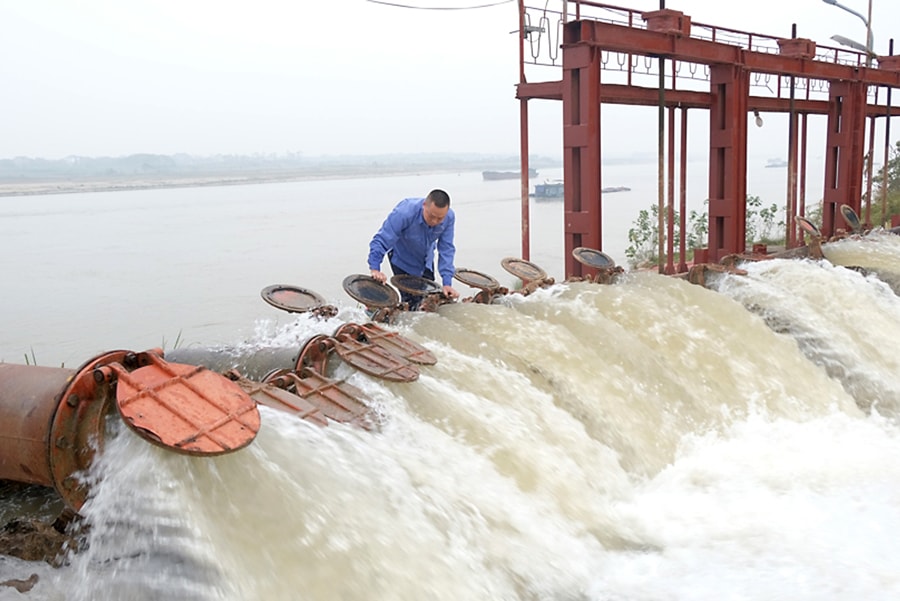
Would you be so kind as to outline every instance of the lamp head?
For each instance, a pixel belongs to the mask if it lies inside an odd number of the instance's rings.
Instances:
[[[753,114],[754,112],[755,122],[756,126],[761,128],[762,127],[764,123],[762,118],[759,113],[759,110],[754,109]]]
[[[866,46],[856,41],[840,35],[833,35],[830,39],[844,46],[846,46],[858,51],[866,53],[870,53],[866,47]]]

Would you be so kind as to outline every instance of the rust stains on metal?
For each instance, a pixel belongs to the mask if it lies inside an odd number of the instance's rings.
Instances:
[[[286,412],[295,414],[298,418],[310,421],[321,426],[327,426],[327,417],[318,404],[302,398],[287,390],[287,375],[293,372],[287,372],[275,376],[269,383],[256,382],[243,377],[238,372],[232,372],[231,376],[240,387],[257,403]]]
[[[114,364],[100,370],[109,377],[114,373],[117,380],[116,400],[119,411],[126,424],[145,439],[175,451],[192,455],[218,455],[243,448],[255,438],[260,426],[260,419],[257,407],[249,395],[233,382],[203,367],[166,362],[156,355],[146,353],[141,356],[141,367],[130,372],[120,365]]]
[[[309,369],[305,369],[300,373],[289,372],[275,377],[272,381],[286,388],[304,402],[316,407],[322,415],[334,421],[351,424],[367,429],[372,429],[374,423],[369,408],[362,400],[366,395],[358,388],[344,381],[336,381]]]
[[[340,357],[345,362],[365,373],[386,380],[400,382],[408,382],[416,380],[420,374],[418,368],[405,359],[389,352],[380,347],[349,338],[334,343],[334,350]]]
[[[519,28],[519,79],[515,97],[520,100],[520,146],[527,151],[529,140],[528,100],[536,99],[562,100],[563,121],[565,277],[585,276],[587,267],[571,258],[571,249],[581,246],[603,249],[603,146],[617,141],[605,139],[603,112],[612,104],[659,107],[658,178],[662,208],[664,182],[669,186],[668,211],[659,210],[659,261],[664,273],[687,271],[686,250],[679,249],[677,268],[674,259],[674,181],[679,174],[682,200],[686,194],[687,153],[685,144],[687,111],[703,110],[708,127],[708,248],[695,249],[694,262],[718,261],[730,254],[744,254],[755,241],[747,241],[748,115],[774,112],[787,114],[786,243],[788,251],[802,246],[792,226],[795,217],[806,215],[807,163],[813,154],[824,158],[819,163],[824,167],[821,230],[826,239],[839,234],[838,212],[844,202],[860,217],[863,225],[870,225],[871,183],[866,193],[863,173],[870,174],[876,119],[884,117],[885,164],[889,145],[889,125],[898,108],[891,105],[890,89],[900,86],[900,62],[894,56],[878,56],[822,45],[796,36],[796,26],[789,39],[693,22],[688,14],[666,9],[645,12],[596,2],[577,2],[574,21],[566,10],[548,11],[546,2],[529,3],[519,2],[520,23],[545,18],[550,26],[539,31]],[[823,115],[824,148],[814,154],[806,148],[812,139],[808,116]],[[529,249],[529,219],[526,178],[522,180],[522,248]],[[526,76],[526,64],[560,68],[549,82]],[[675,111],[681,110],[682,149],[675,164]],[[522,151],[522,174],[528,170],[528,152]],[[684,233],[685,203],[677,223]],[[668,152],[662,142],[666,124],[669,131]],[[886,102],[878,93],[879,86],[887,89]],[[866,145],[866,119],[869,123],[868,149]],[[639,62],[647,68],[634,69]]]
[[[77,370],[22,365],[0,364],[0,417],[4,426],[0,441],[0,479],[54,488],[68,507],[77,512],[88,495],[87,483],[78,476],[89,468],[96,453],[103,449],[105,420],[110,415],[115,397],[123,419],[144,438],[177,451],[193,454],[217,454],[239,449],[253,440],[259,428],[258,410],[250,398],[230,380],[202,368],[168,363],[161,359],[159,350],[140,353],[121,350],[104,353],[88,361]]]
[[[437,363],[437,359],[431,351],[409,339],[395,332],[387,330],[374,323],[360,324],[348,323],[339,327],[334,334],[334,338],[341,340],[350,339],[371,344],[381,348],[391,354],[421,365],[433,365]]]
[[[337,353],[342,360],[353,367],[370,375],[392,381],[407,382],[416,380],[419,375],[418,369],[407,360],[380,347],[346,336],[339,339],[320,334],[309,339],[301,351],[295,372],[302,374],[305,368],[322,375],[326,375],[328,358],[332,351]]]
[[[375,422],[359,388],[328,376],[328,359],[334,351],[349,365],[371,375],[399,383],[417,380],[420,370],[411,361],[432,366],[437,360],[426,348],[374,324],[346,324],[335,337],[317,335],[306,342],[300,352],[256,352],[256,356],[271,367],[261,382],[251,380],[232,367],[225,376],[205,366],[165,361],[159,348],[140,353],[123,350],[109,352],[89,360],[78,370],[0,363],[0,480],[51,487],[57,491],[68,508],[77,513],[87,497],[87,483],[78,476],[89,468],[95,454],[103,449],[105,421],[115,403],[124,422],[142,438],[170,450],[191,455],[217,455],[241,449],[254,440],[261,426],[257,402],[284,410],[324,426],[329,420],[347,422],[370,430]],[[196,360],[223,361],[216,353],[193,354]],[[284,366],[287,355],[291,366]]]

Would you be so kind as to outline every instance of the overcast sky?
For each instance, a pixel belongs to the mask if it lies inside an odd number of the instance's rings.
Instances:
[[[403,152],[451,152],[518,153],[519,117],[514,85],[517,81],[517,2],[470,10],[416,10],[361,0],[0,0],[0,76],[3,82],[0,140],[0,158],[19,156],[59,158],[69,155],[115,156],[141,152],[206,154],[237,153],[371,154]],[[703,0],[669,0],[665,6],[688,13],[694,21],[788,38],[792,23],[798,23],[798,35],[835,46],[828,38],[836,33],[865,42],[865,26],[859,18],[821,0],[757,0],[750,2]],[[560,156],[561,102],[533,102],[532,152]],[[876,53],[886,54],[888,41],[900,26],[900,1],[873,0],[873,28]],[[499,0],[396,0],[396,4],[448,8],[492,4]],[[613,4],[641,10],[659,9],[659,0],[619,0]],[[866,0],[844,0],[846,6],[866,16]],[[618,136],[616,149],[623,153],[640,151],[627,145],[628,136]],[[561,0],[530,0],[527,4],[559,6]],[[553,79],[552,73],[542,72],[537,79]]]

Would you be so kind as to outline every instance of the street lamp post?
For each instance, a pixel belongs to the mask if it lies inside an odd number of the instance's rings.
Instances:
[[[867,39],[866,48],[867,60],[866,65],[871,67],[871,61],[874,54],[873,50],[874,42],[871,24],[872,6],[872,0],[868,1],[868,18],[848,7],[841,4],[835,0],[822,0],[827,4],[833,5],[846,11],[860,18],[866,26],[867,30]],[[835,40],[842,44],[857,48],[858,50],[858,45],[844,43],[846,39],[839,36],[832,36]]]

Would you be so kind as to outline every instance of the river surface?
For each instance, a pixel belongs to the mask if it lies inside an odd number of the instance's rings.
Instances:
[[[0,580],[38,574],[39,581],[27,595],[0,587],[0,599],[83,600],[528,600],[892,600],[900,597],[900,462],[900,352],[900,301],[892,289],[900,269],[900,236],[873,234],[827,246],[827,261],[769,261],[746,265],[747,276],[717,275],[708,289],[651,273],[629,273],[615,285],[559,284],[528,296],[511,295],[494,305],[454,304],[433,313],[404,315],[393,328],[432,350],[439,360],[412,383],[389,383],[354,371],[346,377],[364,391],[382,426],[373,432],[334,423],[324,429],[262,406],[262,426],[256,441],[240,452],[210,459],[177,455],[148,444],[124,428],[109,437],[94,474],[98,480],[82,512],[90,525],[89,548],[61,568],[0,557]],[[458,267],[478,268],[508,283],[498,261],[519,254],[517,182],[481,182],[478,174],[0,199],[4,273],[2,357],[14,363],[33,353],[39,364],[74,366],[102,351],[180,344],[295,347],[313,335],[367,318],[339,286],[345,274],[364,272],[368,238],[397,199],[441,186],[450,192],[458,215]],[[261,301],[258,290],[275,282],[311,287],[340,307],[329,321],[280,312]],[[562,279],[561,204],[535,202],[533,260]]]
[[[457,267],[484,271],[511,287],[516,281],[499,266],[503,257],[522,257],[519,180],[483,181],[479,171],[390,177],[13,197],[0,197],[0,272],[3,281],[0,307],[5,332],[0,340],[0,361],[74,367],[93,356],[112,349],[172,348],[175,344],[231,344],[291,320],[290,316],[264,304],[258,293],[270,284],[289,284],[311,289],[337,305],[355,305],[340,285],[347,275],[369,272],[366,263],[370,238],[395,203],[407,196],[423,196],[434,187],[448,190],[457,216]],[[632,190],[604,195],[603,250],[625,266],[628,232],[639,212],[658,202],[656,164],[612,165],[604,169],[604,186],[626,186]],[[530,202],[530,259],[558,280],[564,279],[563,202]],[[750,191],[768,202],[782,203],[784,170],[758,169]],[[702,165],[690,164],[688,179],[689,208],[705,212],[706,183]],[[562,177],[561,169],[542,169],[533,184]],[[462,294],[474,292],[460,284]]]
[[[392,207],[403,197],[425,195],[433,188],[447,189],[457,216],[457,265],[501,276],[500,260],[506,256],[521,257],[519,180],[484,182],[479,172],[445,174],[206,187],[0,198],[0,273],[4,274],[0,310],[7,325],[0,347],[0,360],[11,362],[35,361],[42,365],[75,367],[88,357],[110,349],[165,347],[187,343],[232,343],[252,336],[259,327],[290,321],[290,316],[265,304],[258,293],[269,284],[289,284],[314,290],[333,304],[356,304],[340,286],[347,275],[367,272],[368,242]],[[532,260],[557,273],[563,268],[562,203],[534,203]]]

